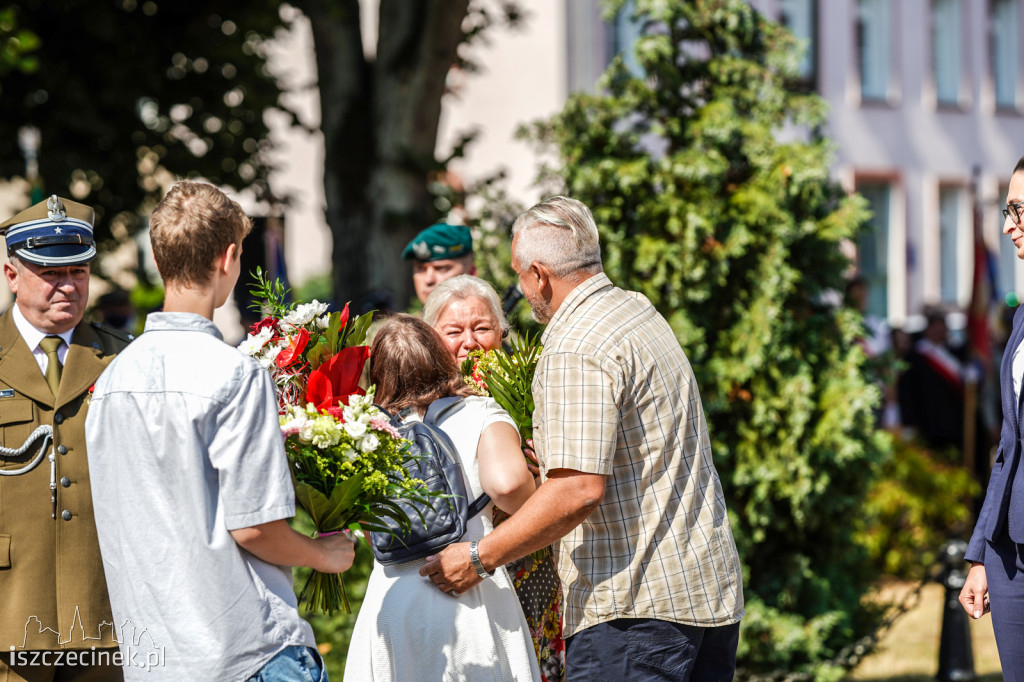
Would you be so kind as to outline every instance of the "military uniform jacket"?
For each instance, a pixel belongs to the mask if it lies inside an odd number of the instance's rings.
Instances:
[[[82,322],[75,328],[64,365],[58,396],[54,398],[34,357],[19,333],[9,309],[0,318],[0,445],[17,450],[40,424],[52,425],[55,462],[56,506],[51,503],[51,464],[46,456],[33,470],[17,476],[0,476],[0,650],[82,649],[117,646],[95,526],[85,444],[84,427],[91,387],[119,350],[126,346],[130,337],[97,325]],[[29,463],[39,451],[39,440],[27,452],[12,458],[0,457],[0,470],[15,470]]]

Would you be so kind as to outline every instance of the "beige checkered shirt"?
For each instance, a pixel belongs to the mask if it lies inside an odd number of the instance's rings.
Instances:
[[[542,337],[544,348],[534,380],[534,436],[543,473],[561,468],[608,476],[604,502],[580,525],[559,541],[558,567],[564,590],[564,631],[566,638],[588,627],[617,618],[651,618],[704,627],[735,623],[744,616],[741,569],[718,476],[713,464],[704,413],[692,369],[670,327],[644,296],[616,288],[603,272],[578,285],[563,302]]]

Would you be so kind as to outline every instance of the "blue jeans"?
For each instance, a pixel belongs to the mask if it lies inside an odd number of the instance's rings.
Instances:
[[[609,680],[695,682],[730,682],[734,676],[740,623],[716,627],[699,627],[652,619],[618,619],[586,628],[566,640],[566,664],[567,682],[600,681]]]
[[[293,645],[282,650],[269,661],[252,677],[246,682],[328,682],[327,674],[324,668],[322,659],[315,649],[308,647]]]

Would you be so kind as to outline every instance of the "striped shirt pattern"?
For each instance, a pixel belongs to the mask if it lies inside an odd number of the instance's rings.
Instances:
[[[563,633],[568,637],[590,626],[620,618],[651,618],[704,627],[736,623],[744,616],[741,569],[718,475],[713,464],[706,422],[693,372],[669,325],[643,295],[616,288],[602,272],[578,285],[561,304],[542,337],[544,348],[534,379],[534,438],[544,478],[553,469],[568,469],[608,476],[604,501],[583,523],[561,539],[558,548],[558,568],[565,596]]]

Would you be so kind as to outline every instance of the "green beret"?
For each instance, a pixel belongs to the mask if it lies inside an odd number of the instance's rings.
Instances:
[[[468,227],[461,225],[454,225],[439,223],[427,228],[419,233],[403,250],[402,258],[409,260],[413,259],[426,262],[460,257],[472,253],[473,249],[472,237]]]

